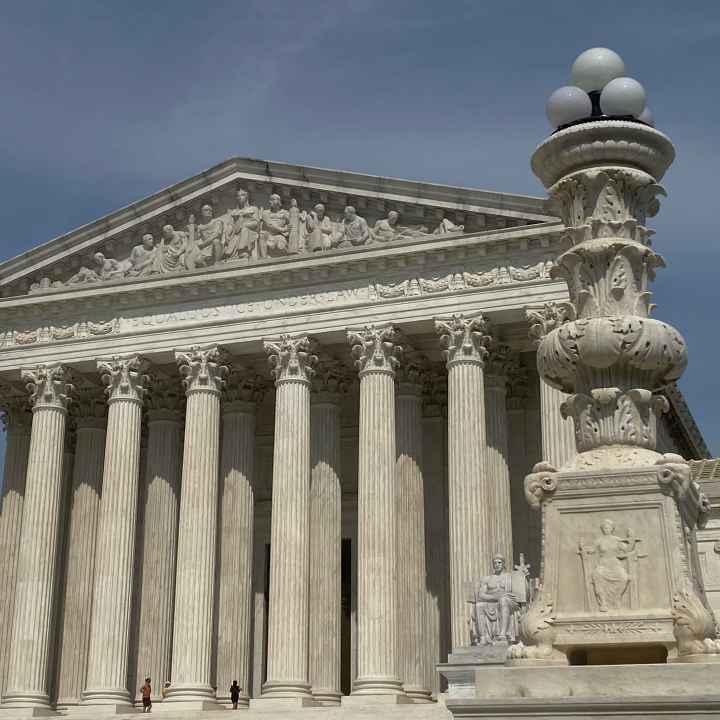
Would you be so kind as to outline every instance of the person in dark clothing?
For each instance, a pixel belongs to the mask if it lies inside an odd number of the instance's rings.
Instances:
[[[238,709],[239,698],[240,692],[240,687],[235,679],[230,687],[230,697],[232,704],[233,709]]]
[[[152,707],[151,696],[152,691],[151,684],[151,678],[146,676],[145,682],[142,688],[142,693],[143,713],[150,712]]]

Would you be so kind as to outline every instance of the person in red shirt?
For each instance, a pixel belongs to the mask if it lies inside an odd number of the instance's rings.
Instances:
[[[142,688],[142,693],[143,713],[147,712],[151,712],[152,703],[151,700],[151,695],[152,691],[151,684],[151,678],[147,677],[144,684]]]

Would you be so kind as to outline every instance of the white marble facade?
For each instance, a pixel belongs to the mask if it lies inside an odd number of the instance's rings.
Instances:
[[[157,696],[165,679],[172,682],[167,701],[182,709],[229,703],[229,684],[238,680],[243,705],[265,698],[336,705],[345,694],[427,702],[442,689],[434,666],[469,640],[464,585],[489,571],[494,552],[525,559],[539,571],[540,520],[524,499],[523,478],[542,457],[560,465],[574,447],[571,429],[559,414],[560,393],[539,381],[525,309],[567,299],[566,286],[550,278],[548,268],[561,249],[563,226],[540,199],[261,162],[234,159],[1,265],[0,273],[0,395],[8,435],[0,523],[0,708],[128,708],[148,674]],[[708,455],[682,399],[675,390],[660,441],[692,458]]]

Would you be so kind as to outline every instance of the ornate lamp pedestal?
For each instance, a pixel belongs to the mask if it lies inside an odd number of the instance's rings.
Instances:
[[[656,423],[668,403],[657,391],[680,376],[687,363],[685,342],[675,329],[651,317],[648,284],[664,261],[650,246],[645,220],[658,210],[659,181],[675,157],[671,141],[661,133],[639,122],[605,120],[574,125],[554,134],[535,151],[531,167],[546,186],[567,228],[569,249],[559,257],[552,273],[568,282],[570,302],[527,312],[538,344],[538,369],[546,382],[569,395],[561,410],[574,421],[577,453],[559,469],[540,462],[524,482],[527,499],[543,516],[541,590],[520,623],[520,642],[510,647],[505,667],[476,672],[474,701],[448,701],[448,706],[458,717],[493,716],[513,717],[508,704],[518,706],[518,716],[549,717],[582,709],[583,717],[609,718],[636,708],[650,717],[662,710],[676,718],[695,717],[709,708],[720,713],[720,696],[715,679],[720,667],[720,641],[715,639],[715,622],[706,600],[699,567],[695,535],[709,508],[683,457],[656,452]]]

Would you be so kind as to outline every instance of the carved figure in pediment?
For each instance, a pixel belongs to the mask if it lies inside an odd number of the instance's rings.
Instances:
[[[282,208],[281,196],[273,193],[270,197],[270,208],[262,211],[261,217],[262,221],[259,248],[261,257],[276,257],[288,254],[290,229],[290,216],[288,211]]]
[[[290,207],[288,211],[289,226],[288,249],[288,254],[298,254],[304,250],[304,236],[303,231],[304,221],[307,214],[305,210],[300,210],[296,199],[292,198],[290,202]]]
[[[97,252],[92,256],[96,265],[96,272],[100,279],[105,280],[117,279],[124,277],[130,266],[130,260],[120,261],[111,258],[107,258],[103,253]]]
[[[372,231],[372,237],[377,242],[389,242],[395,239],[400,233],[400,229],[398,225],[399,215],[397,211],[391,210],[388,214],[386,218],[377,221]]]
[[[185,253],[188,242],[188,237],[187,233],[180,231],[176,231],[171,224],[166,224],[162,230],[162,236],[156,259],[156,268],[158,272],[165,273],[177,272],[186,268],[185,261]]]
[[[335,224],[326,214],[325,207],[322,203],[317,203],[312,210],[305,218],[305,231],[306,235],[305,244],[306,249],[312,252],[322,251],[332,249],[334,237],[336,231]]]
[[[224,237],[224,259],[229,260],[236,260],[249,261],[257,251],[257,245],[259,233],[260,218],[258,208],[250,204],[248,192],[241,188],[237,193],[237,207],[229,210]]]
[[[357,214],[356,209],[352,206],[347,206],[344,211],[344,215],[339,230],[336,243],[338,247],[345,248],[364,245],[368,243],[370,239],[370,233],[368,225],[365,219]]]
[[[142,236],[142,242],[134,247],[131,252],[129,259],[131,266],[127,272],[128,277],[142,277],[147,276],[156,272],[155,266],[157,251],[154,238],[152,234],[147,233]]]
[[[94,269],[83,266],[79,270],[69,278],[65,284],[69,286],[82,285],[84,284],[100,282],[102,278],[100,276]],[[37,288],[42,291],[45,287],[41,287]]]
[[[636,537],[632,529],[628,527],[625,539],[614,534],[615,524],[611,519],[604,519],[600,526],[601,534],[594,539],[591,546],[583,545],[582,540],[578,544],[578,552],[582,566],[586,592],[586,604],[589,608],[590,596],[594,597],[599,611],[604,612],[629,606],[633,610],[637,605],[637,584],[636,571],[638,561],[648,555],[639,551],[638,544],[642,541]],[[630,595],[627,603],[625,595]]]
[[[471,645],[483,645],[501,642],[514,642],[518,635],[518,623],[521,611],[531,601],[531,589],[529,577],[529,566],[524,563],[522,554],[514,572],[507,570],[504,555],[496,554],[493,558],[493,574],[479,578],[474,584],[467,601],[471,606],[470,629]]]
[[[212,265],[223,253],[222,241],[224,228],[222,221],[218,218],[214,218],[212,205],[206,204],[201,209],[201,223],[196,225],[194,215],[190,216],[188,227],[188,240],[185,252],[184,263],[188,270],[192,270]]]
[[[450,234],[458,234],[464,232],[464,225],[457,225],[447,218],[443,217],[433,234],[437,235]]]

